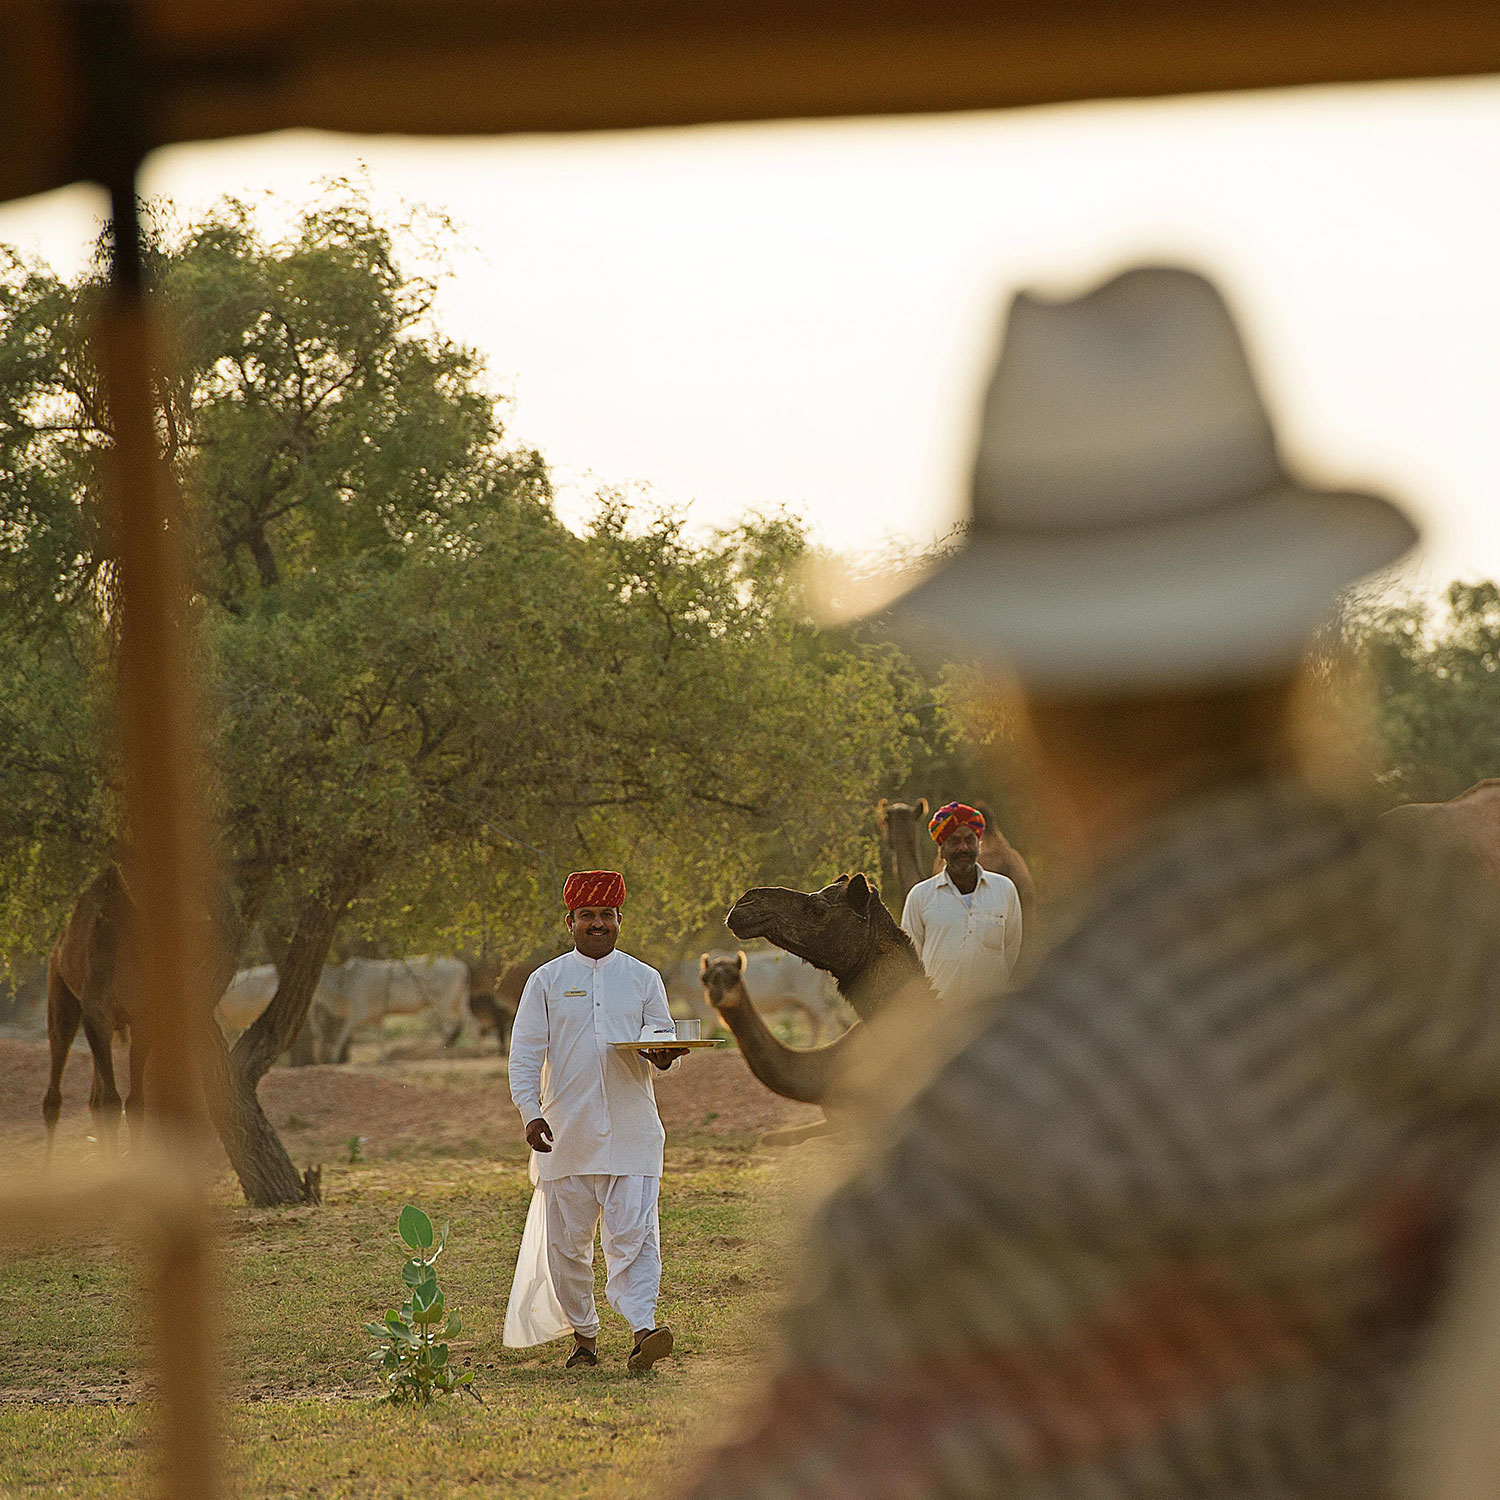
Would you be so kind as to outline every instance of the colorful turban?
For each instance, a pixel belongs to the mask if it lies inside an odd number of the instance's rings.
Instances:
[[[571,872],[565,881],[563,899],[566,910],[572,912],[584,907],[622,907],[625,896],[625,882],[621,873],[610,871]]]
[[[982,837],[986,827],[984,816],[974,807],[957,802],[951,802],[938,809],[929,822],[929,831],[934,841],[940,845],[957,829],[964,826],[972,827]]]

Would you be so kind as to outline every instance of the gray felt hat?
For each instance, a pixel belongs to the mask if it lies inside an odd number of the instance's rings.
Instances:
[[[1000,359],[987,396],[974,470],[971,530],[954,557],[889,608],[890,627],[919,647],[958,657],[1005,659],[1029,684],[1077,691],[1140,690],[1244,679],[1293,664],[1344,588],[1398,561],[1417,541],[1416,528],[1397,506],[1373,494],[1312,489],[1286,473],[1238,331],[1220,293],[1202,276],[1178,268],[1129,270],[1077,299],[1050,300],[1022,292],[1010,307]]]

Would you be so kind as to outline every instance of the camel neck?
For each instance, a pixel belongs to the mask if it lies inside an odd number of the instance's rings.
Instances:
[[[876,1014],[912,982],[926,977],[914,950],[904,943],[892,939],[878,943],[869,958],[859,969],[839,979],[839,991],[859,1016],[865,1020]]]

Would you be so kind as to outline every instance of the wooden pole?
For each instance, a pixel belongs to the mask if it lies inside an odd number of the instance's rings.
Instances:
[[[127,875],[137,922],[138,972],[130,979],[147,1002],[153,1058],[147,1097],[148,1126],[183,1163],[190,1180],[174,1211],[160,1221],[147,1274],[160,1409],[163,1492],[170,1500],[209,1500],[218,1493],[212,1233],[206,1203],[204,1120],[195,987],[206,973],[212,907],[199,772],[202,759],[187,630],[188,603],[183,513],[158,449],[153,390],[154,361],[132,167],[122,180],[111,181],[112,247],[110,295],[99,332],[99,354],[113,436],[108,487],[110,531],[118,567],[119,633],[118,702],[130,868]]]

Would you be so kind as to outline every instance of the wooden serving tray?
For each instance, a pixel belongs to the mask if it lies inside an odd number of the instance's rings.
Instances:
[[[608,1044],[617,1049],[652,1050],[679,1049],[699,1049],[716,1047],[727,1043],[722,1038],[691,1040],[673,1040],[654,1042],[615,1042]]]

